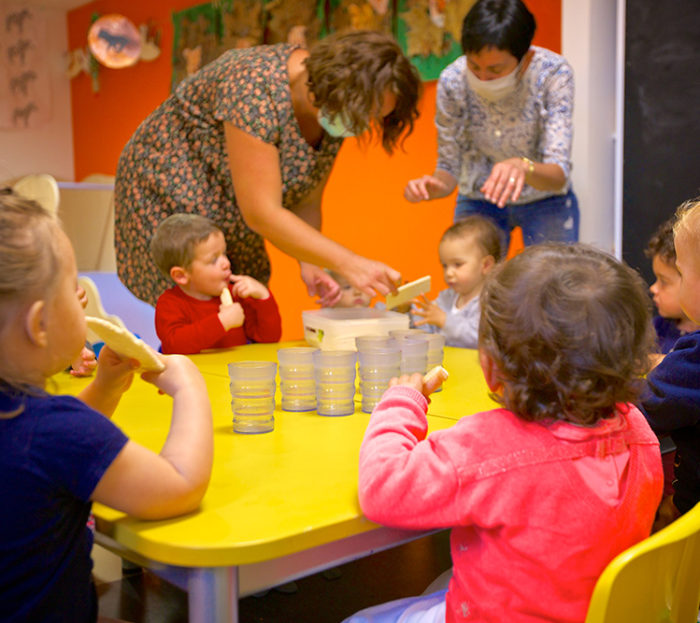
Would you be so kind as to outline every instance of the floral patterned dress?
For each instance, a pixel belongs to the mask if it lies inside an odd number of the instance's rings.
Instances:
[[[342,141],[325,134],[318,148],[311,147],[303,138],[292,107],[287,66],[289,55],[296,48],[288,43],[228,51],[180,84],[172,95],[143,121],[125,147],[118,164],[115,186],[115,243],[118,274],[123,283],[140,299],[153,304],[164,290],[172,285],[160,273],[150,255],[150,240],[158,224],[169,215],[179,212],[198,213],[213,220],[223,232],[227,242],[227,251],[234,273],[249,275],[266,284],[270,278],[270,265],[262,237],[248,228],[239,211],[229,170],[224,134],[224,121],[276,147],[279,151],[283,206],[288,209],[294,206],[321,182],[332,166]]]

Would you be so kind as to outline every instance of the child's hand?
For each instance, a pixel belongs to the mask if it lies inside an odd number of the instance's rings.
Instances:
[[[195,381],[198,383],[201,379],[201,375],[195,364],[187,357],[183,355],[163,355],[162,358],[165,364],[165,369],[160,372],[144,372],[142,375],[143,380],[153,384],[163,393],[173,396],[179,391],[183,389],[187,389]]]
[[[78,286],[76,292],[80,303],[84,310],[86,308],[88,303],[88,299],[86,291],[80,286]]]
[[[247,298],[251,297],[257,299],[264,299],[268,298],[270,294],[268,289],[261,283],[250,276],[240,275],[231,275],[231,282],[234,284],[232,288],[233,294],[240,298]]]
[[[416,327],[427,324],[431,324],[440,328],[444,327],[446,320],[446,313],[437,305],[433,302],[427,299],[426,295],[422,295],[412,301],[414,306],[413,313],[422,318],[414,323]]]
[[[70,373],[75,376],[80,377],[91,375],[97,365],[97,361],[94,353],[95,352],[84,346],[78,358],[71,363],[71,368]]]
[[[132,382],[134,372],[140,365],[138,361],[134,359],[123,358],[106,345],[100,350],[98,362],[97,371],[94,383],[100,387],[103,391],[118,395],[124,393],[130,386]]]
[[[243,324],[245,317],[244,311],[240,303],[235,302],[230,305],[221,305],[218,316],[225,330],[227,331],[235,327],[239,327]]]

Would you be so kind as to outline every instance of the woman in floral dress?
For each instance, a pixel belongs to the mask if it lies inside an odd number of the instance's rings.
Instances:
[[[150,239],[159,222],[175,212],[195,212],[212,219],[225,235],[233,273],[249,275],[266,284],[271,272],[264,239],[300,261],[302,277],[309,292],[328,304],[340,294],[339,287],[322,267],[336,271],[369,295],[389,293],[400,283],[400,273],[385,264],[358,255],[321,234],[321,196],[343,137],[364,134],[379,137],[388,153],[413,130],[420,90],[420,77],[392,37],[378,32],[360,31],[326,37],[310,51],[287,44],[230,50],[181,83],[170,97],[142,122],[120,156],[115,185],[115,239],[118,275],[137,297],[153,304],[169,284],[158,271],[149,254]]]

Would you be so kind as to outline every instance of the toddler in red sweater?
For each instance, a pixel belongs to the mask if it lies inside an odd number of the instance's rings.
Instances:
[[[156,331],[160,340],[163,353],[194,354],[206,349],[227,348],[252,342],[277,342],[281,335],[281,320],[276,301],[266,286],[249,276],[232,274],[230,261],[226,254],[226,244],[223,233],[207,218],[194,214],[178,213],[168,217],[159,225],[151,241],[151,253],[160,271],[174,282],[175,286],[165,291],[157,301],[155,316]],[[231,301],[222,302],[221,294],[225,290],[231,293]]]
[[[502,407],[461,418],[451,428],[427,434],[427,393],[420,374],[395,379],[372,414],[359,455],[359,497],[362,510],[371,521],[403,529],[451,528],[452,572],[448,589],[367,609],[346,620],[352,623],[458,623],[534,623],[538,622],[583,623],[595,582],[608,563],[618,554],[649,535],[663,485],[658,440],[635,405],[654,340],[645,285],[633,270],[606,254],[585,245],[552,243],[532,246],[490,273],[483,290],[479,338],[480,362],[487,384]]]

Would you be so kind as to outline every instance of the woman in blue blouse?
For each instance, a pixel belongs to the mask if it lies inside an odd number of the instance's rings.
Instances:
[[[463,20],[462,43],[464,54],[441,73],[437,91],[436,124],[438,131],[438,160],[434,173],[409,181],[404,191],[405,198],[413,203],[447,196],[458,186],[455,220],[467,214],[477,213],[492,218],[504,233],[506,249],[513,226],[521,226],[526,246],[547,240],[569,242],[578,240],[579,217],[578,204],[570,183],[574,85],[572,69],[562,56],[531,44],[535,29],[534,17],[521,0],[478,0]]]

